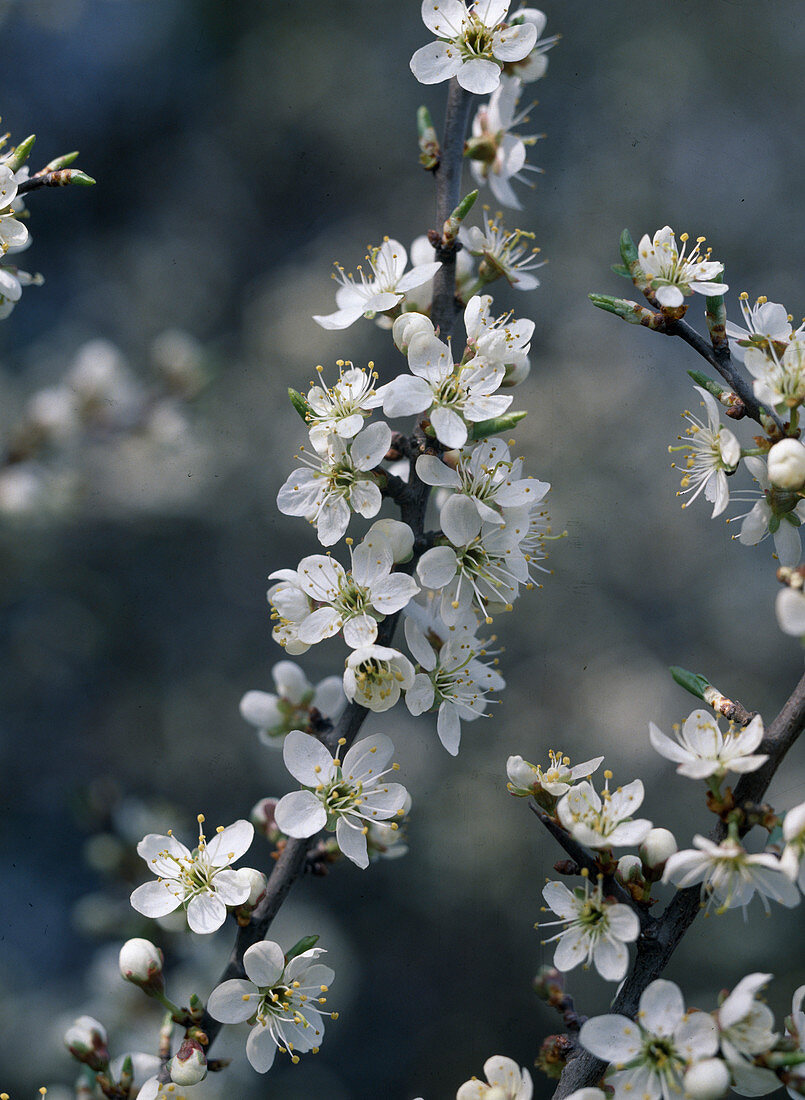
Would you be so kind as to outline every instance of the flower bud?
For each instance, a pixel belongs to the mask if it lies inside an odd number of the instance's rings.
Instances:
[[[643,878],[642,862],[640,858],[634,855],[628,854],[621,857],[618,861],[616,873],[616,878],[626,885],[630,882],[641,882]]]
[[[255,804],[250,813],[250,819],[256,830],[273,844],[280,838],[281,834],[275,822],[274,812],[278,802],[277,798],[265,797]]]
[[[510,793],[516,796],[524,797],[532,794],[537,776],[537,769],[518,755],[508,757],[507,764],[507,774],[510,784]]]
[[[191,1086],[199,1083],[204,1080],[207,1075],[207,1064],[204,1052],[200,1044],[196,1040],[185,1039],[179,1050],[170,1063],[170,1073],[171,1079],[174,1083],[185,1086]]]
[[[77,1018],[65,1034],[64,1043],[71,1055],[91,1069],[97,1071],[105,1069],[109,1061],[109,1055],[107,1045],[107,1034],[101,1023],[89,1016],[82,1016]]]
[[[801,489],[805,483],[805,446],[797,440],[788,437],[773,445],[767,456],[767,465],[769,481],[775,487],[793,491]]]
[[[730,1073],[726,1063],[717,1058],[708,1058],[693,1064],[686,1072],[684,1078],[684,1093],[695,1100],[718,1100],[727,1093],[730,1081]]]
[[[409,345],[415,336],[422,333],[432,336],[436,333],[431,320],[422,314],[413,312],[403,314],[395,320],[392,329],[392,335],[395,345],[403,354],[407,355]]]
[[[163,965],[164,957],[162,951],[147,939],[141,938],[132,938],[124,943],[119,953],[119,968],[124,979],[137,985],[150,994],[164,991]]]
[[[267,876],[256,868],[240,868],[237,872],[243,881],[247,881],[250,886],[250,892],[248,898],[243,902],[239,908],[244,908],[253,909],[258,903],[265,893],[267,882]]]
[[[638,850],[643,864],[650,869],[661,874],[667,859],[677,851],[677,844],[673,835],[670,831],[664,828],[652,828]]]

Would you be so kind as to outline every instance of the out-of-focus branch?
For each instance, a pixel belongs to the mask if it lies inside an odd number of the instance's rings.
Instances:
[[[634,1018],[638,1009],[640,996],[649,984],[661,975],[675,949],[701,909],[701,891],[698,885],[679,891],[653,925],[643,932],[637,942],[637,954],[634,966],[624,982],[612,1006],[611,1012]],[[769,754],[769,760],[757,771],[743,775],[737,784],[734,794],[735,803],[761,802],[777,769],[805,726],[805,674],[768,729],[759,750]],[[577,1053],[569,1059],[552,1100],[561,1100],[579,1088],[596,1085],[607,1065],[584,1049],[577,1049]],[[719,821],[710,835],[716,844],[724,839],[727,831],[723,821]]]

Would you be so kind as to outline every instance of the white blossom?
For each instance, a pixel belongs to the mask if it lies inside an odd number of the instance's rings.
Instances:
[[[409,649],[421,667],[406,694],[406,705],[414,716],[438,707],[437,732],[443,747],[452,755],[458,755],[461,735],[461,720],[472,721],[486,713],[488,702],[485,693],[504,689],[506,683],[492,665],[480,659],[485,654],[484,645],[471,632],[459,631],[446,641],[424,633],[410,616],[405,622],[405,636]]]
[[[533,1083],[529,1072],[525,1067],[521,1068],[511,1059],[505,1056],[498,1055],[490,1057],[484,1064],[485,1083],[474,1077],[460,1086],[456,1095],[456,1100],[532,1100],[533,1092]]]
[[[732,1076],[733,1088],[742,1095],[757,1096],[770,1092],[779,1087],[780,1081],[770,1069],[753,1065],[753,1057],[772,1048],[778,1037],[774,1030],[774,1017],[768,1006],[758,1000],[758,995],[771,978],[772,974],[754,973],[742,979],[720,1005],[715,1017],[719,1027],[721,1049]]]
[[[301,655],[309,649],[309,645],[299,639],[299,626],[313,610],[314,606],[311,597],[301,589],[297,570],[281,569],[270,574],[269,579],[277,582],[268,589],[267,598],[272,609],[271,618],[275,623],[272,632],[273,639],[291,655]],[[266,712],[262,704],[258,703],[248,719],[256,724],[264,719],[273,720],[274,713],[271,709]]]
[[[768,343],[764,349],[749,347],[745,350],[744,361],[746,368],[753,377],[753,392],[758,401],[777,410],[781,415],[805,402],[805,340],[793,338],[780,355],[774,343]]]
[[[229,867],[250,848],[254,833],[253,824],[242,819],[225,828],[220,828],[208,844],[202,831],[203,815],[199,815],[199,846],[192,852],[172,835],[148,834],[138,843],[137,852],[157,877],[156,881],[143,884],[132,892],[131,904],[137,911],[150,918],[165,916],[181,906],[186,911],[188,924],[192,931],[201,934],[213,933],[224,923],[228,906],[237,906],[249,898],[250,884],[239,872]]]
[[[403,814],[408,792],[401,784],[388,782],[385,777],[399,766],[390,763],[394,750],[392,742],[384,734],[375,734],[355,743],[347,752],[342,761],[334,757],[319,740],[300,731],[293,731],[284,739],[283,756],[287,769],[305,788],[286,795],[276,805],[275,820],[280,830],[288,836],[303,838],[312,836],[324,828],[334,831],[341,851],[361,868],[369,864],[366,835],[369,821],[387,821]]]
[[[497,88],[504,63],[523,60],[529,55],[537,39],[537,31],[533,24],[526,22],[510,26],[505,23],[511,0],[477,0],[468,7],[462,0],[423,0],[421,11],[424,23],[436,36],[438,40],[417,50],[410,61],[411,71],[421,84],[435,84],[454,77],[465,90],[478,94],[488,94]]]
[[[370,318],[393,309],[404,299],[406,292],[430,280],[441,265],[440,261],[418,264],[405,274],[408,257],[406,250],[400,242],[386,237],[381,245],[370,250],[367,256],[368,273],[359,265],[357,282],[355,276],[346,273],[340,265],[336,265],[337,271],[333,276],[340,284],[336,294],[337,310],[332,314],[314,316],[314,320],[325,329],[345,329],[362,316]]]
[[[561,919],[557,922],[540,922],[539,928],[550,927],[555,924],[566,925],[563,930],[543,943],[557,942],[553,963],[559,971],[566,972],[583,962],[587,968],[592,964],[605,980],[619,981],[625,976],[628,966],[628,951],[627,944],[636,940],[640,931],[639,918],[629,906],[604,897],[600,879],[592,893],[586,877],[583,886],[571,892],[562,882],[549,882],[542,891],[546,903]]]
[[[547,51],[559,40],[559,34],[543,38],[542,34],[547,24],[547,17],[541,10],[531,7],[521,7],[511,15],[510,23],[514,25],[524,22],[532,23],[536,31],[537,39],[529,54],[522,61],[508,62],[505,68],[507,72],[512,72],[524,83],[534,82],[545,75],[548,65]]]
[[[588,781],[581,782],[572,787],[557,805],[556,810],[560,823],[579,843],[596,849],[639,845],[651,829],[651,822],[645,819],[632,819],[631,814],[640,807],[644,798],[644,787],[639,778],[611,793],[608,786],[611,773],[607,772],[605,789],[600,797]]]
[[[263,744],[273,747],[280,745],[285,734],[308,723],[311,711],[314,707],[322,716],[331,720],[337,719],[346,702],[340,676],[327,677],[314,686],[308,680],[302,669],[292,661],[281,661],[273,666],[271,673],[275,685],[276,693],[253,690],[246,693],[240,701],[240,712],[243,718],[257,729],[259,739]]]
[[[515,180],[525,182],[525,171],[541,172],[541,169],[526,164],[526,146],[534,143],[540,135],[522,136],[510,132],[521,122],[526,121],[528,108],[517,115],[516,110],[522,87],[519,78],[503,76],[488,103],[479,107],[472,123],[472,135],[468,140],[465,153],[470,159],[470,169],[478,185],[488,184],[496,201],[512,209],[521,209],[521,204],[510,181]]]
[[[723,512],[729,501],[729,493],[727,475],[736,471],[740,457],[740,446],[732,431],[721,425],[717,403],[712,395],[703,388],[696,386],[707,414],[707,425],[687,410],[684,415],[689,422],[685,432],[688,438],[679,446],[669,447],[670,451],[688,451],[679,495],[694,494],[682,505],[687,508],[702,491],[706,499],[713,504],[712,518]]]
[[[378,624],[388,615],[401,610],[420,590],[414,579],[403,573],[391,571],[394,564],[392,545],[386,537],[377,532],[362,541],[351,553],[351,569],[348,573],[338,562],[326,555],[313,555],[303,558],[298,567],[299,585],[314,601],[315,609],[299,624],[298,637],[304,644],[314,644],[343,630],[344,642],[353,650],[376,642]]]
[[[775,611],[780,629],[786,634],[799,637],[805,636],[805,593],[799,588],[784,587],[778,594],[775,603]]]
[[[520,756],[510,756],[507,761],[508,789],[512,794],[522,796],[539,796],[542,791],[553,799],[559,798],[567,793],[575,783],[593,774],[604,760],[603,755],[571,767],[570,758],[559,751],[548,750],[549,763],[545,768],[527,762]]]
[[[693,839],[694,848],[680,851],[671,856],[667,862],[662,881],[672,883],[681,889],[701,882],[703,898],[710,894],[718,904],[717,913],[739,906],[745,907],[757,891],[768,912],[768,897],[788,907],[794,907],[799,901],[799,892],[788,879],[777,857],[769,853],[749,854],[737,840],[728,837],[719,844],[697,834]]]
[[[669,308],[675,308],[683,305],[684,297],[696,292],[706,296],[723,295],[728,289],[727,284],[715,280],[724,270],[724,264],[710,260],[710,248],[703,256],[700,250],[705,238],[699,237],[694,248],[686,254],[688,234],[681,234],[682,249],[678,248],[674,233],[668,225],[654,233],[653,239],[644,234],[638,246],[639,263],[660,305]]]
[[[502,365],[506,371],[502,386],[510,387],[520,383],[528,376],[530,365],[528,354],[535,323],[528,319],[512,320],[510,312],[494,319],[491,315],[492,295],[474,295],[469,301],[464,312],[464,321],[469,348],[491,365]]]
[[[706,1013],[686,1013],[681,991],[673,982],[657,979],[649,984],[641,996],[636,1021],[614,1014],[596,1017],[583,1024],[579,1034],[579,1041],[584,1048],[610,1064],[605,1083],[614,1089],[614,1100],[630,1100],[634,1096],[646,1100],[672,1100],[682,1093],[682,1077],[688,1067],[714,1055],[718,1048],[718,1034],[715,1021]]]
[[[780,860],[781,866],[791,881],[796,883],[802,893],[805,894],[805,802],[788,810],[785,814],[782,829],[785,845]]]
[[[316,526],[319,540],[325,546],[333,545],[345,534],[352,511],[370,519],[380,510],[382,496],[372,472],[385,456],[391,444],[391,430],[385,422],[377,422],[366,427],[350,441],[331,435],[327,453],[304,459],[308,465],[294,470],[278,492],[277,503],[279,510],[286,515],[303,516]]]
[[[266,940],[252,945],[244,953],[243,964],[247,979],[231,979],[216,987],[211,993],[207,1008],[213,1018],[224,1023],[236,1024],[249,1021],[253,1024],[246,1043],[247,1058],[256,1072],[265,1073],[272,1067],[277,1049],[290,1055],[292,1062],[298,1062],[300,1053],[318,1052],[324,1033],[324,1016],[332,1014],[323,1010],[327,992],[335,977],[333,970],[317,961],[324,951],[314,947],[286,961],[278,943]]]
[[[747,491],[746,496],[760,496],[749,512],[732,518],[729,522],[743,521],[737,539],[744,545],[755,546],[772,533],[776,553],[781,565],[794,566],[799,560],[801,553],[801,540],[799,527],[805,516],[805,500],[799,499],[796,494],[771,488],[769,480],[765,460],[751,456],[744,459],[747,468],[761,487],[760,491]]]
[[[772,446],[767,455],[767,472],[771,485],[777,489],[790,490],[801,490],[805,484],[805,447],[798,439],[787,438],[779,441]]]
[[[319,453],[326,453],[331,435],[336,435],[344,439],[352,439],[361,430],[365,418],[371,415],[371,411],[381,404],[381,398],[374,388],[377,377],[373,363],[369,363],[368,369],[355,368],[350,361],[338,360],[339,378],[333,386],[312,385],[305,397],[310,410],[306,417],[311,443]],[[317,371],[322,372],[323,367],[316,367]]]
[[[782,304],[769,302],[765,296],[758,297],[754,306],[749,306],[749,295],[743,291],[738,298],[746,328],[727,320],[726,325],[726,333],[729,339],[731,354],[740,361],[744,361],[746,346],[765,347],[771,342],[787,344],[793,335],[790,315]]]
[[[505,509],[524,506],[542,501],[550,488],[550,484],[530,477],[521,477],[523,459],[512,460],[507,445],[500,438],[489,438],[480,443],[469,452],[462,452],[453,468],[435,456],[422,455],[417,458],[416,467],[417,475],[425,484],[454,491],[441,510],[442,523],[452,509],[463,509],[462,497],[472,500],[482,521],[502,526],[505,522]]]
[[[768,758],[767,754],[755,754],[754,750],[760,745],[764,735],[763,719],[757,714],[742,730],[731,725],[726,733],[722,732],[716,718],[703,709],[696,709],[687,717],[681,730],[677,729],[675,742],[663,734],[654,723],[650,723],[650,740],[653,747],[659,754],[678,764],[677,773],[692,779],[705,779],[711,776],[723,777],[727,772],[742,773],[757,770]]]
[[[415,673],[411,661],[396,649],[375,645],[368,645],[354,650],[347,659],[343,680],[344,690],[349,700],[376,712],[386,711],[395,705],[402,691],[411,687]]]
[[[475,356],[467,362],[454,364],[451,347],[425,331],[411,338],[408,348],[409,375],[401,375],[380,389],[385,415],[394,417],[426,412],[439,441],[447,448],[463,447],[468,437],[467,422],[478,422],[499,416],[507,410],[513,400],[512,396],[496,394],[505,376],[505,368],[501,365],[488,364],[481,356]]]
[[[0,164],[0,254],[5,255],[8,251],[17,252],[24,248],[28,240],[28,230],[24,223],[19,220],[14,216],[15,212],[12,207],[17,194],[17,183],[14,173],[7,164]]]
[[[717,1100],[726,1095],[730,1082],[730,1071],[722,1059],[715,1057],[703,1059],[690,1066],[684,1075],[683,1082],[684,1095],[692,1100]]]
[[[462,227],[458,237],[472,256],[482,259],[479,273],[489,281],[502,276],[516,289],[526,291],[539,287],[539,279],[530,272],[544,265],[537,258],[539,248],[528,245],[535,235],[519,229],[507,233],[497,215],[493,220],[485,209],[483,231],[478,227]]]
[[[31,285],[42,285],[44,281],[43,277],[38,274],[33,275],[16,267],[6,266],[0,266],[0,319],[5,319],[12,311],[14,307],[21,297],[23,287]]]

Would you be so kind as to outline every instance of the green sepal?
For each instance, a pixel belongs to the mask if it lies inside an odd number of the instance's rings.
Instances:
[[[26,162],[30,154],[36,139],[35,135],[32,134],[18,144],[5,162],[10,169],[15,172]]]
[[[468,440],[473,442],[513,430],[518,423],[527,416],[527,411],[513,411],[491,419],[474,423],[469,427]]]
[[[120,1070],[120,1075],[117,1084],[122,1088],[127,1091],[131,1088],[134,1076],[133,1061],[130,1054],[126,1054],[123,1059]]]
[[[632,239],[628,227],[622,231],[619,243],[619,251],[624,264],[628,272],[633,275],[634,265],[639,265],[639,256],[637,248]]]
[[[718,400],[724,392],[731,392],[728,388],[711,379],[702,372],[695,370],[688,370],[687,373],[697,385],[706,390]]]
[[[67,167],[75,161],[79,154],[79,151],[73,151],[56,158],[48,163],[38,174],[42,174],[53,171],[59,171]]]
[[[696,674],[677,666],[671,666],[669,670],[674,680],[683,688],[695,697],[705,702],[705,691],[711,686],[708,680],[700,674]]]
[[[629,270],[625,265],[621,264],[611,264],[611,270],[615,273],[623,277],[631,278],[631,274]]]
[[[772,514],[769,519],[768,525],[769,533],[773,535],[778,531],[782,517],[780,515]]]
[[[319,935],[309,935],[301,939],[291,948],[285,954],[286,964],[296,957],[315,946],[319,939]]]
[[[287,392],[290,402],[302,419],[306,422],[313,416],[313,411],[303,395],[294,389],[289,387]]]

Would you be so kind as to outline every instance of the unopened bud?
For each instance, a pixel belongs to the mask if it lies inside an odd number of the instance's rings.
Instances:
[[[409,346],[414,337],[422,333],[433,337],[435,330],[429,318],[419,313],[412,312],[403,314],[394,321],[392,328],[392,335],[395,345],[402,354],[407,355]]]
[[[105,1069],[109,1061],[109,1054],[107,1046],[107,1034],[101,1023],[89,1016],[81,1016],[75,1020],[64,1036],[64,1043],[71,1055],[91,1069],[97,1071]]]
[[[141,938],[132,938],[124,943],[119,954],[119,968],[123,978],[142,988],[151,994],[164,991],[163,965],[164,957],[162,951],[147,939]]]
[[[797,440],[789,438],[784,439],[773,445],[768,454],[767,461],[768,476],[771,484],[778,488],[795,491],[800,490],[805,484],[805,446]]]
[[[668,858],[678,850],[676,841],[672,833],[664,828],[652,828],[638,849],[641,860],[645,867],[660,875]]]
[[[617,879],[625,884],[632,882],[641,882],[643,878],[642,862],[640,858],[634,855],[629,854],[621,857],[618,861],[616,873]]]
[[[250,812],[250,819],[256,830],[273,844],[280,838],[281,833],[276,824],[274,814],[278,802],[277,798],[266,797],[257,802]]]
[[[191,1086],[199,1083],[204,1080],[207,1075],[207,1063],[205,1054],[200,1044],[194,1040],[186,1039],[170,1063],[170,1077],[174,1083],[185,1086]]]
[[[237,908],[253,909],[264,895],[267,883],[267,876],[259,870],[254,868],[240,868],[238,873],[242,880],[248,881],[250,888],[250,893],[248,898]]]
[[[507,774],[510,784],[510,793],[518,797],[525,797],[533,794],[534,786],[537,779],[537,770],[535,766],[526,761],[519,754],[508,757],[507,764]]]
[[[684,1093],[695,1100],[718,1100],[728,1092],[730,1081],[730,1072],[725,1062],[717,1058],[709,1058],[695,1063],[686,1071],[684,1078]]]

